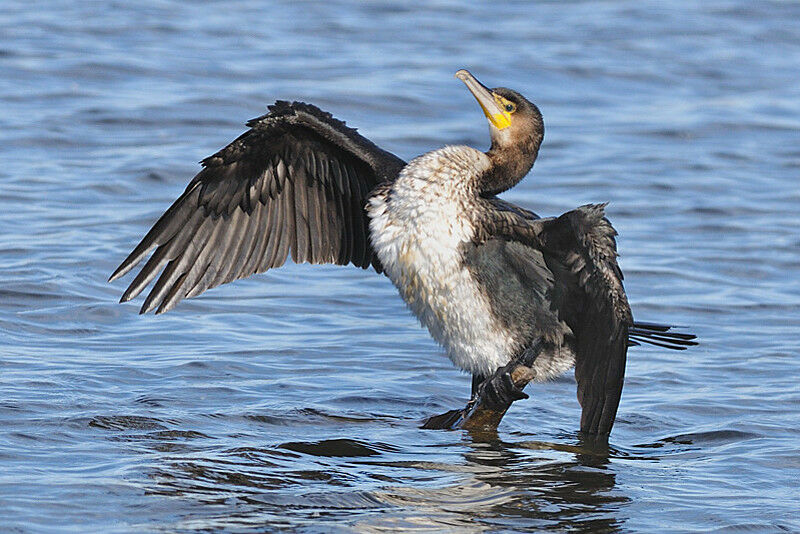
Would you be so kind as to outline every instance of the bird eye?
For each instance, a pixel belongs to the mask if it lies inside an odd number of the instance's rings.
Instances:
[[[505,109],[508,112],[513,112],[515,108],[513,104],[506,104]]]

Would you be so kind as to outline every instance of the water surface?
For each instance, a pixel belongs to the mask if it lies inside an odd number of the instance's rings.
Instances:
[[[569,2],[468,5],[447,1],[406,8],[384,3],[149,2],[5,2],[0,12],[0,495],[2,531],[142,532],[149,531],[411,531],[797,531],[800,419],[798,376],[800,281],[800,84],[800,5],[789,2]],[[418,430],[421,418],[462,405],[470,380],[454,369],[404,306],[388,279],[353,268],[290,266],[210,291],[161,317],[136,315],[140,302],[117,305],[125,283],[106,284],[106,278],[198,170],[196,162],[228,142],[277,97],[315,102],[404,159],[455,142],[485,148],[489,135],[479,109],[453,73],[464,66],[489,84],[515,87],[540,105],[548,129],[534,173],[504,197],[547,216],[587,202],[611,201],[608,212],[618,231],[628,293],[637,319],[686,325],[703,340],[700,348],[678,353],[643,347],[630,351],[625,391],[609,449],[581,442],[576,432],[579,413],[572,376],[527,388],[532,398],[514,405],[495,435]]]

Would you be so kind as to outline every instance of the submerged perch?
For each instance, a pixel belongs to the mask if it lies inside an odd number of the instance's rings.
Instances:
[[[467,404],[464,409],[458,409],[427,418],[421,428],[428,429],[440,429],[491,430],[497,428],[508,409],[516,399],[507,399],[500,403],[489,399],[487,394],[480,391]],[[515,389],[522,390],[535,376],[534,370],[530,367],[530,363],[516,360],[495,371],[490,380],[502,380],[506,376],[510,377]]]

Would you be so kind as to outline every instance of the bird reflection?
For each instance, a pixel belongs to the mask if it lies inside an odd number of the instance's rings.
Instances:
[[[499,504],[492,509],[492,516],[499,518],[512,518],[544,527],[595,532],[618,532],[624,520],[619,515],[620,508],[631,500],[615,490],[615,473],[608,468],[613,451],[605,438],[579,434],[575,442],[571,444],[537,441],[505,442],[499,436],[495,430],[466,433],[470,450],[463,455],[470,464],[492,468],[476,473],[476,478],[493,486],[515,488],[516,498]],[[536,455],[535,451],[541,451],[541,455]]]
[[[216,439],[198,432],[166,428],[169,422],[148,422],[95,418],[91,425],[114,433],[110,440],[124,441],[150,459],[142,489],[153,498],[166,498],[189,521],[201,521],[206,527],[223,529],[305,524],[323,517],[336,517],[359,532],[406,529],[476,531],[513,525],[516,530],[559,529],[572,531],[617,532],[625,522],[623,510],[629,499],[616,488],[611,459],[627,454],[610,448],[605,440],[578,435],[560,436],[558,442],[532,441],[511,433],[501,438],[496,431],[448,432],[443,442],[419,443],[410,433],[424,431],[399,425],[397,431],[406,436],[405,447],[355,438],[344,438],[261,444],[255,438],[246,446],[220,448]]]

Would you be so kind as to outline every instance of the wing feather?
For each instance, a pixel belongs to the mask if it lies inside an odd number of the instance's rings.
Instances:
[[[283,183],[284,191],[282,195],[283,201],[283,209],[280,213],[277,237],[280,241],[278,256],[272,258],[270,265],[274,268],[283,264],[290,251],[296,250],[297,244],[297,238],[295,228],[296,215],[294,206],[295,188],[294,182],[286,179]],[[286,168],[288,174],[288,166]]]
[[[379,148],[328,114],[309,104],[279,102],[264,115],[247,123],[250,129],[226,147],[203,161],[203,168],[111,276],[111,281],[126,274],[156,249],[121,297],[123,302],[134,298],[158,277],[142,307],[142,313],[156,309],[158,314],[170,310],[184,298],[198,295],[211,287],[282,265],[289,255],[297,262],[352,264],[360,267],[379,266],[369,243],[367,219],[363,208],[367,195],[378,183],[393,180],[405,164],[402,160]]]
[[[234,210],[236,228],[233,233],[238,237],[230,239],[231,246],[225,254],[218,255],[221,267],[216,278],[212,282],[204,277],[195,287],[198,291],[192,290],[192,296],[200,293],[209,287],[229,282],[236,278],[236,267],[241,267],[244,263],[244,255],[252,248],[252,244],[257,234],[255,222],[259,219],[259,213],[265,208],[254,201],[250,211],[251,215],[247,217],[247,212],[242,210]],[[226,265],[221,258],[230,258]]]
[[[301,167],[294,167],[290,166],[290,172],[297,178],[293,181],[293,185],[295,192],[294,199],[296,248],[292,250],[292,258],[295,263],[301,263],[309,260],[310,252],[309,232],[307,190],[305,183],[306,178],[304,169]]]

